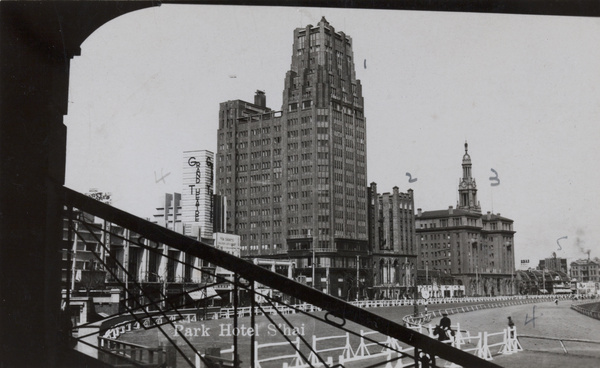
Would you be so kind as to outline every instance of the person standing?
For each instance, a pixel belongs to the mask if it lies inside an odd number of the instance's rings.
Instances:
[[[512,316],[508,316],[508,326],[511,331],[511,338],[515,337],[514,336],[514,332],[513,330],[514,326],[514,323],[511,317]]]
[[[442,315],[443,316],[441,320],[440,321],[440,327],[441,327],[445,330],[450,330],[451,328],[451,321],[447,313],[443,312]]]

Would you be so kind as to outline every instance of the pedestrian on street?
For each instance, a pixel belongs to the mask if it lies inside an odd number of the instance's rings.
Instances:
[[[514,323],[511,317],[512,316],[508,316],[508,325],[509,329],[511,329],[511,338],[515,337],[514,336],[514,331],[512,331],[512,330],[514,327]]]
[[[440,321],[440,327],[446,330],[450,330],[451,328],[451,321],[449,317],[448,319],[448,314],[445,312],[443,312],[442,315],[443,316],[441,320]]]

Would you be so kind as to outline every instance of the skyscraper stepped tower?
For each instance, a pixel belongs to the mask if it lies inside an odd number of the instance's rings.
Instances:
[[[266,95],[258,90],[253,103],[237,100],[220,103],[216,184],[217,193],[227,197],[227,228],[241,236],[242,256],[250,258],[273,258],[290,259],[295,265],[295,276],[334,296],[347,297],[365,294],[368,269],[366,132],[361,83],[356,79],[351,38],[333,28],[324,18],[315,26],[295,29],[291,69],[286,73],[281,112],[266,107]]]

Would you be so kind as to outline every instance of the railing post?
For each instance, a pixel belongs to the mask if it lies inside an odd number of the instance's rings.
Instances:
[[[420,367],[419,350],[419,349],[415,347],[413,350],[414,352],[414,357],[413,355],[414,361],[414,366],[416,367]]]
[[[250,360],[250,368],[255,368],[255,350],[254,350],[256,330],[255,317],[255,301],[256,297],[255,290],[255,282],[252,281],[250,286],[251,298],[251,321],[250,323],[252,327],[253,331],[251,334],[250,339],[251,353]]]
[[[234,314],[233,319],[234,327],[233,332],[234,330],[233,338],[234,352],[234,367],[237,368],[239,367],[238,341],[236,332],[234,331],[238,331],[238,291],[239,291],[238,287],[238,283],[240,279],[239,275],[235,272],[234,279],[234,291],[233,300]]]

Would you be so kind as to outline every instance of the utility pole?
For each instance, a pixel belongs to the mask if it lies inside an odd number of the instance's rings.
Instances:
[[[418,296],[418,284],[417,280],[418,276],[417,271],[415,268],[414,287],[414,305],[413,303],[414,309],[414,316],[416,317],[418,314],[418,306],[417,302]]]
[[[403,267],[405,271],[405,280],[406,294],[408,297],[409,293],[408,290],[410,289],[408,288],[409,282],[409,277],[408,266],[409,268],[407,257],[405,257],[405,262],[403,266]]]
[[[314,236],[312,239],[312,284],[313,288],[316,288],[315,271],[315,262],[316,258],[315,251],[315,244],[316,240]],[[308,231],[308,236],[310,236],[310,228]]]
[[[358,302],[359,298],[359,267],[360,257],[361,256],[357,255],[357,263],[356,284],[357,289],[356,292],[356,299]]]
[[[330,266],[327,266],[326,269],[326,292],[328,295],[332,295],[330,293]]]
[[[544,292],[546,290],[545,285],[545,268],[542,269],[543,283],[543,288]],[[545,292],[542,293],[545,294]]]

